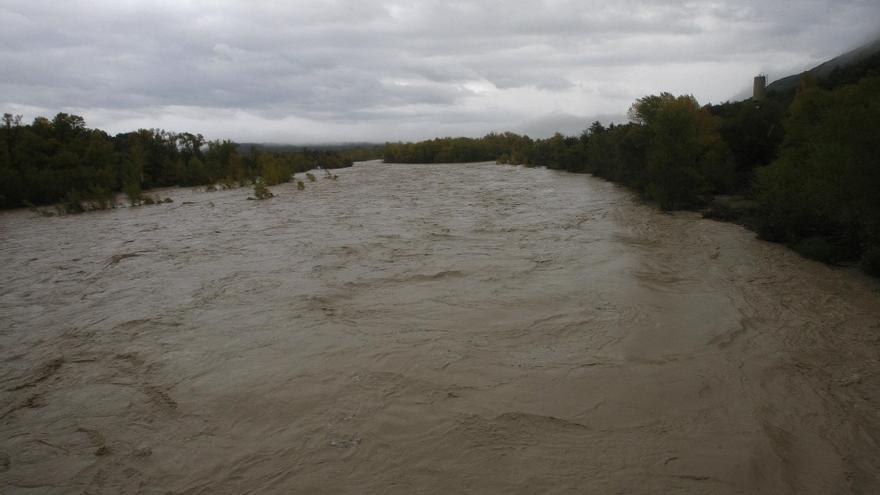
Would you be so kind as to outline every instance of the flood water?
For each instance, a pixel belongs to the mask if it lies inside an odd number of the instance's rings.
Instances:
[[[162,191],[175,203],[45,219],[25,210],[0,214],[0,483],[4,493],[401,493],[799,493],[878,493],[880,486],[880,284],[854,271],[812,263],[737,226],[702,219],[694,213],[663,214],[617,186],[588,176],[491,164],[447,165],[388,165],[371,162],[336,172],[339,180],[320,179],[300,192],[291,184],[274,187],[275,199],[248,202],[249,188],[215,192],[181,189]]]

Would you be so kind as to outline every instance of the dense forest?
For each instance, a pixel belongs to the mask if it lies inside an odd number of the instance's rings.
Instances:
[[[482,138],[443,138],[415,143],[386,143],[384,151],[385,162],[434,163],[483,161],[552,168],[595,175],[626,186],[665,209],[703,209],[708,216],[743,222],[767,240],[786,243],[807,257],[833,263],[860,261],[865,271],[880,276],[880,129],[880,65],[875,56],[853,67],[837,69],[820,81],[806,74],[795,89],[770,92],[766,98],[702,106],[691,96],[653,95],[639,99],[630,107],[628,124],[604,126],[596,121],[578,136],[555,135],[543,140],[510,133],[490,134]]]
[[[133,205],[150,198],[141,193],[146,189],[169,186],[191,186],[220,184],[225,187],[238,186],[257,181],[269,186],[289,181],[293,174],[313,169],[319,166],[329,169],[351,166],[352,158],[344,151],[333,149],[263,149],[257,146],[242,147],[230,141],[207,140],[200,134],[169,132],[155,129],[138,131],[111,136],[101,130],[88,128],[83,117],[59,112],[52,120],[39,116],[30,124],[22,124],[21,117],[6,113],[0,125],[0,208],[5,208],[62,203],[67,212],[77,212],[87,208],[105,208],[114,205],[116,193],[124,192]]]

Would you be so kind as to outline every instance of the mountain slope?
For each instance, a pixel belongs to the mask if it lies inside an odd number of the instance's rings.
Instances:
[[[788,76],[773,82],[767,88],[767,92],[783,93],[794,91],[797,87],[803,75],[808,74],[818,81],[821,85],[831,87],[854,82],[873,71],[880,71],[880,39],[872,42],[823,63],[803,73]]]

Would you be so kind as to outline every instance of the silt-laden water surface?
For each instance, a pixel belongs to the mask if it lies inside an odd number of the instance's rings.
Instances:
[[[880,285],[852,271],[814,264],[735,225],[703,220],[693,213],[663,214],[616,186],[585,175],[490,164],[394,166],[369,161],[338,172],[338,180],[320,179],[300,192],[291,184],[274,187],[274,199],[248,202],[249,188],[224,191],[166,190],[173,203],[46,219],[24,210],[0,214],[0,485],[5,493],[610,493],[877,493],[880,489],[880,374]]]

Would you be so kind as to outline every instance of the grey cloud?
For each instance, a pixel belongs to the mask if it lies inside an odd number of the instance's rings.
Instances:
[[[515,127],[515,131],[526,134],[534,138],[543,138],[551,136],[557,132],[567,135],[578,135],[589,127],[591,123],[598,121],[605,125],[613,123],[617,124],[627,122],[626,116],[622,114],[616,115],[576,115],[565,113],[550,113],[529,120]]]
[[[496,87],[501,89],[518,88],[528,86],[543,90],[554,91],[566,90],[574,87],[574,83],[563,76],[556,74],[548,74],[543,71],[534,71],[530,72],[521,70],[491,70],[484,77]]]
[[[439,0],[407,1],[248,2],[244,1],[113,2],[76,0],[61,2],[10,0],[0,6],[0,66],[0,105],[10,108],[44,109],[50,113],[74,109],[97,118],[132,123],[154,116],[188,125],[199,122],[197,109],[203,109],[205,125],[236,139],[243,132],[238,122],[216,122],[227,115],[244,115],[270,133],[282,132],[271,123],[290,123],[288,140],[342,129],[357,140],[387,129],[387,139],[459,128],[461,134],[510,129],[546,130],[548,125],[570,126],[562,116],[624,113],[632,97],[674,88],[715,98],[732,97],[743,85],[736,81],[718,89],[718,80],[695,80],[693,74],[708,74],[716,67],[746,81],[755,70],[802,68],[845,49],[877,32],[880,4],[872,0],[735,1],[627,0],[616,2],[589,0],[448,2]],[[391,122],[396,118],[419,124],[409,127]]]

